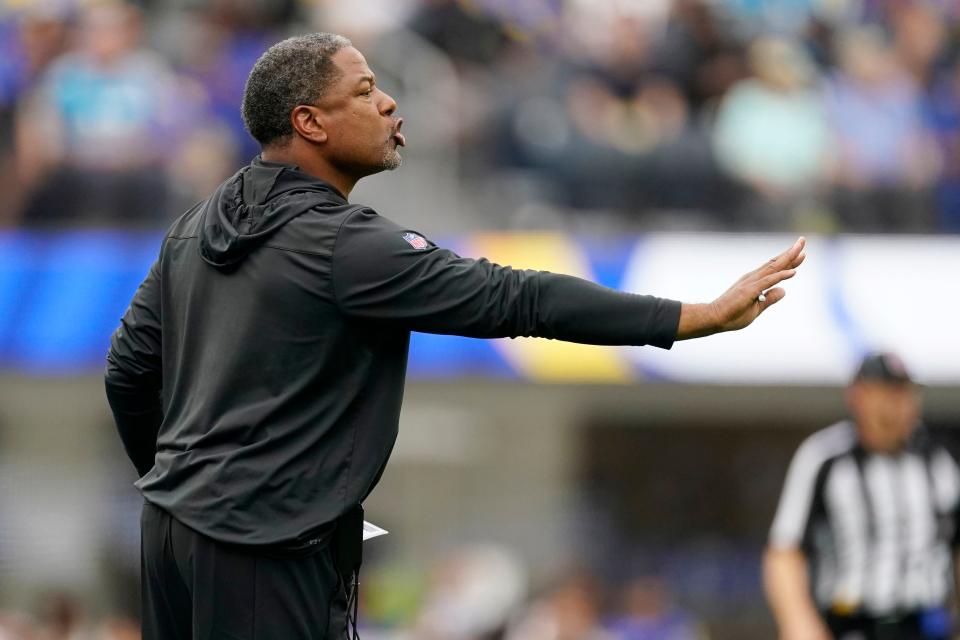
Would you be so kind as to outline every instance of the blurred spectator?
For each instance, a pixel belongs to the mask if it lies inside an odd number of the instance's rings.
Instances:
[[[17,102],[53,59],[61,53],[66,45],[66,25],[64,12],[40,5],[29,10],[0,17],[0,191],[6,195],[0,202],[0,226],[10,223],[19,209],[22,194],[15,164],[15,118]]]
[[[811,61],[797,44],[783,39],[760,39],[750,48],[750,61],[754,77],[736,84],[720,105],[714,132],[717,158],[729,172],[747,185],[755,195],[744,207],[746,228],[782,229],[800,226],[801,206],[810,207],[821,179],[828,148],[828,137],[824,114],[817,96],[809,87],[814,73]]]
[[[703,631],[692,617],[676,605],[663,581],[655,577],[649,576],[634,579],[626,588],[623,595],[623,614],[616,616],[607,626],[618,640],[702,640],[706,637]]]
[[[594,11],[575,3],[573,13],[566,18],[561,58],[527,71],[533,78],[516,77],[524,83],[507,103],[505,161],[538,171],[556,205],[581,210],[626,213],[625,221],[646,221],[652,211],[710,210],[714,216],[725,209],[722,197],[717,198],[718,175],[712,160],[708,140],[696,122],[685,92],[670,73],[653,70],[655,46],[661,36],[666,15],[649,9]],[[664,222],[676,227],[676,220]]]
[[[928,96],[927,113],[930,128],[935,138],[944,162],[942,174],[936,188],[936,196],[939,214],[938,226],[941,230],[960,234],[960,63],[955,63],[952,69],[947,70],[934,85]]]
[[[493,64],[508,40],[503,26],[492,16],[482,11],[472,3],[466,3],[459,0],[425,0],[409,20],[409,28],[448,54],[454,61],[483,65]]]
[[[208,102],[209,131],[200,131],[201,145],[210,142],[217,151],[208,148],[207,153],[215,163],[227,163],[231,168],[228,172],[205,170],[220,177],[215,185],[260,152],[259,146],[245,130],[240,114],[240,105],[247,76],[258,58],[271,44],[285,37],[288,23],[295,15],[295,3],[287,1],[266,3],[249,0],[217,0],[199,4],[191,11],[182,15],[169,26],[169,35],[165,44],[171,58],[179,70],[194,82],[195,91],[201,91]],[[194,143],[186,153],[194,158],[199,151]],[[198,191],[199,198],[205,197],[210,191]]]
[[[526,571],[511,554],[498,547],[478,546],[459,551],[446,559],[435,569],[432,587],[428,593],[413,635],[417,640],[482,640],[500,632],[504,627],[512,610],[520,603],[526,592]]]
[[[731,31],[722,23],[718,6],[712,6],[703,0],[675,0],[669,20],[653,54],[653,69],[671,78],[680,86],[693,108],[697,110],[710,105],[725,94],[734,83],[743,78],[746,73],[741,45]]]
[[[38,640],[94,640],[93,635],[80,602],[73,595],[63,592],[52,592],[44,595],[39,603],[38,626]]]
[[[839,44],[840,69],[829,82],[826,92],[826,105],[837,156],[834,177],[837,187],[835,195],[836,211],[845,230],[863,232],[898,232],[932,230],[930,188],[939,170],[937,153],[922,122],[921,99],[919,88],[904,70],[881,34],[873,29],[860,29],[844,35]]]
[[[0,611],[0,640],[141,640],[140,625],[133,619],[122,617],[108,617],[95,624],[89,622],[78,600],[69,594],[53,592],[44,595],[40,603],[40,615],[35,619],[21,613],[9,614]]]
[[[294,31],[338,29],[357,39],[374,39],[392,56],[415,42],[430,42],[456,79],[435,87],[450,106],[450,122],[444,125],[443,145],[459,145],[458,185],[486,192],[507,183],[520,188],[500,218],[484,217],[480,226],[515,221],[515,209],[531,206],[558,212],[545,222],[553,226],[562,212],[613,213],[623,223],[649,228],[719,228],[878,231],[956,230],[960,193],[953,114],[960,110],[953,72],[960,9],[954,0],[738,0],[508,1],[502,0],[369,0],[347,4],[329,0],[206,0],[184,3],[136,2],[149,13],[115,1],[43,0],[0,14],[0,190],[0,224],[15,222],[18,211],[29,224],[160,224],[180,212],[258,151],[239,120],[239,104],[246,73],[267,45]],[[826,145],[814,91],[822,86],[830,143]],[[412,123],[429,107],[407,99]],[[161,55],[140,48],[142,26]],[[87,7],[74,16],[62,7]],[[889,33],[889,43],[871,29]]]
[[[177,133],[177,102],[180,97],[177,82],[166,63],[155,54],[140,49],[141,16],[135,8],[123,3],[92,4],[80,17],[78,49],[58,59],[44,75],[36,93],[26,103],[22,112],[22,143],[18,148],[24,182],[34,187],[24,213],[27,223],[38,224],[79,221],[152,222],[164,219],[167,188],[161,162]]]
[[[36,630],[32,622],[28,617],[21,613],[8,613],[0,611],[0,640],[39,640]]]
[[[141,636],[140,630],[140,626],[136,621],[126,618],[113,618],[108,618],[98,625],[97,630],[93,636],[93,640],[140,640]]]
[[[366,51],[377,39],[387,36],[400,29],[410,20],[411,14],[421,8],[421,5],[444,5],[444,2],[424,2],[420,0],[368,0],[346,3],[339,0],[314,0],[307,3],[299,2],[300,6],[312,5],[314,9],[308,23],[320,26],[322,30],[347,35],[354,43]],[[435,43],[442,48],[443,44]]]
[[[932,80],[938,63],[946,53],[947,37],[947,29],[942,19],[942,15],[931,5],[918,2],[912,3],[898,3],[891,8],[891,20],[893,32],[893,43],[895,51],[904,68],[919,86],[927,86]]]
[[[942,171],[935,186],[936,207],[938,214],[935,223],[940,230],[960,232],[960,81],[956,61],[951,59],[948,23],[944,21],[944,8],[932,3],[903,3],[891,6],[890,17],[896,51],[905,68],[923,93],[926,122],[943,162]]]
[[[603,630],[600,619],[600,604],[599,600],[600,586],[592,577],[584,574],[573,575],[562,581],[545,595],[531,604],[526,609],[509,628],[504,640],[613,640],[613,636]]]
[[[216,189],[219,184],[237,170],[238,158],[241,154],[237,139],[224,124],[216,121],[210,121],[203,127],[195,127],[177,148],[168,169],[171,187],[172,211],[173,215],[178,215]]]
[[[839,26],[855,23],[869,13],[869,5],[887,0],[728,0],[727,4],[730,10],[737,18],[739,28],[751,34],[770,33],[788,34],[792,36],[802,35],[809,24],[814,22]],[[864,5],[868,7],[865,12]]]

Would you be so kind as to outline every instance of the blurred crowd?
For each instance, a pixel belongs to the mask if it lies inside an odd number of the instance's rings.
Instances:
[[[401,32],[446,57],[457,81],[430,88],[450,111],[454,126],[436,132],[460,157],[458,180],[474,188],[520,181],[529,197],[570,216],[604,211],[640,227],[839,232],[960,232],[960,6],[952,0],[369,0],[194,0],[160,1],[1,0],[0,15],[0,226],[122,225],[163,226],[258,152],[244,131],[238,113],[245,77],[261,51],[285,35],[317,30],[342,31],[364,49]]]
[[[438,560],[425,580],[421,572],[405,575],[403,571],[377,570],[365,571],[360,620],[361,636],[366,640],[705,640],[709,637],[704,625],[677,603],[664,579],[653,575],[633,575],[616,589],[585,570],[569,570],[535,591],[529,588],[524,566],[509,551],[491,544],[461,548]],[[135,613],[97,617],[91,614],[79,597],[65,592],[52,592],[42,595],[33,613],[0,613],[0,640],[139,640],[140,632]]]
[[[383,635],[380,640],[635,640],[707,640],[706,631],[691,614],[678,605],[664,580],[652,575],[633,575],[615,589],[587,571],[569,571],[529,596],[520,566],[503,550],[489,546],[464,549],[445,558],[435,569],[422,606],[414,617],[409,631]]]
[[[50,592],[42,597],[38,603],[34,615],[21,611],[11,612],[0,611],[0,640],[140,640],[141,636],[138,622],[131,617],[119,616],[107,616],[94,621],[77,598],[65,592]]]

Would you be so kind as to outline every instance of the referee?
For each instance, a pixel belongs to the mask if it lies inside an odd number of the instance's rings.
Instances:
[[[347,198],[361,177],[399,167],[404,139],[394,100],[380,89],[362,54],[341,36],[315,33],[276,43],[258,60],[248,78],[242,108],[246,126],[263,153],[175,222],[166,235],[159,254],[113,335],[107,360],[106,391],[122,442],[141,477],[136,483],[145,498],[142,520],[143,637],[147,640],[230,638],[237,640],[315,640],[344,638],[356,611],[356,578],[361,558],[362,502],[378,483],[396,438],[411,330],[485,338],[531,336],[595,344],[672,346],[673,341],[743,328],[785,294],[776,284],[793,275],[803,259],[804,240],[744,276],[711,304],[691,304],[615,291],[570,276],[522,270],[462,258]]]
[[[901,360],[891,353],[874,353],[865,357],[846,393],[853,420],[841,422],[812,435],[799,448],[789,468],[771,533],[765,564],[766,590],[783,640],[946,640],[951,632],[947,609],[954,596],[954,562],[958,539],[957,518],[960,501],[960,472],[948,451],[933,442],[918,423],[919,407],[918,395]]]

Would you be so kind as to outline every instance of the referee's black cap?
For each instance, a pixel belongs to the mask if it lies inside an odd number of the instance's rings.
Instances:
[[[863,359],[854,377],[854,382],[865,381],[885,382],[895,384],[904,384],[911,383],[912,379],[901,358],[892,352],[874,352],[866,355]]]

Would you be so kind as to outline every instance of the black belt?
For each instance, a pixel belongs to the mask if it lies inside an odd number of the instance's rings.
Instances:
[[[935,628],[942,625],[931,625],[929,616],[936,615],[935,611],[918,610],[920,611],[899,612],[888,615],[879,616],[857,613],[842,615],[834,613],[825,613],[823,616],[834,637],[838,640],[843,640],[849,633],[851,638],[855,637],[864,640],[949,640],[949,628]]]

